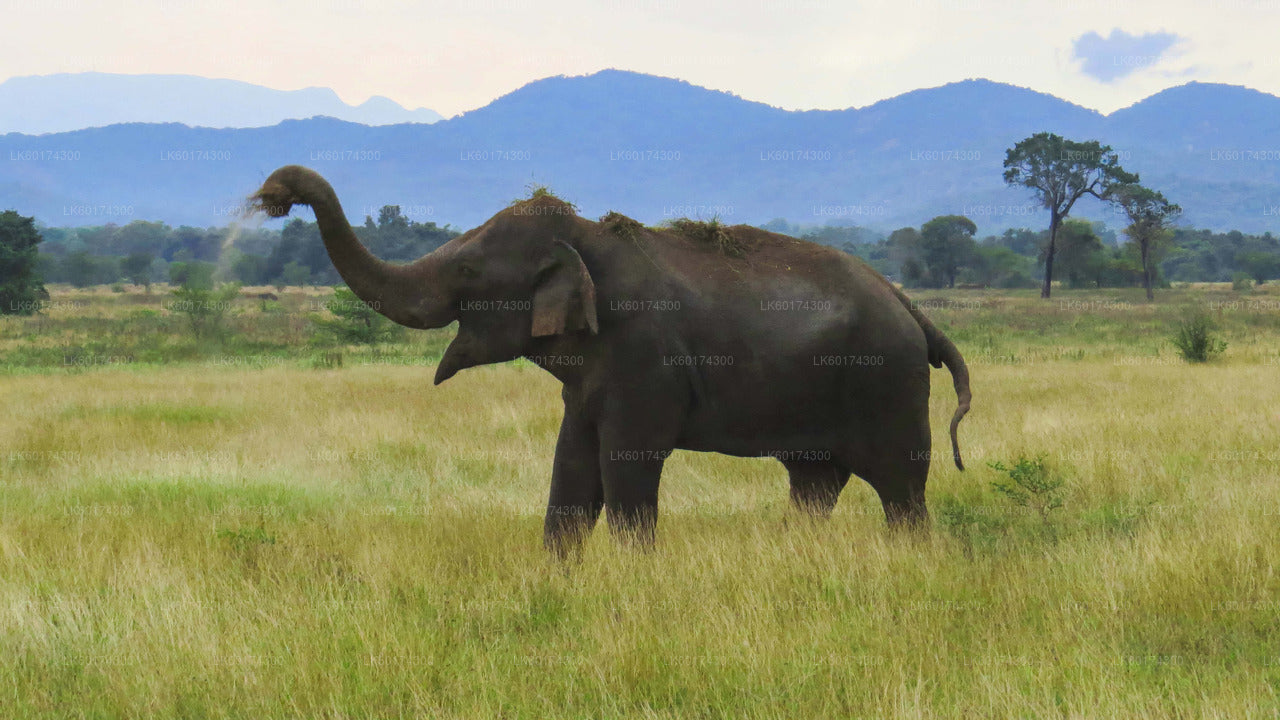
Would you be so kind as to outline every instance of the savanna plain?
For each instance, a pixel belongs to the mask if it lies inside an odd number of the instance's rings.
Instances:
[[[788,509],[786,474],[776,461],[676,452],[663,477],[657,547],[648,553],[622,548],[601,523],[577,563],[558,565],[541,548],[541,527],[560,412],[559,384],[525,361],[467,371],[438,388],[429,381],[452,330],[408,333],[381,347],[318,347],[307,330],[325,290],[285,289],[278,300],[237,298],[222,336],[192,339],[162,289],[58,290],[44,314],[0,321],[0,717],[680,717],[1275,717],[1280,700],[1280,287],[1233,291],[1229,284],[1173,288],[1146,304],[1140,291],[1059,291],[1047,302],[1030,291],[915,291],[912,296],[959,347],[969,362],[975,403],[959,432],[968,470],[936,456],[929,481],[930,533],[889,532],[872,489],[854,478],[830,521],[814,522]],[[1226,349],[1207,363],[1184,362],[1169,340],[1184,317],[1206,314]],[[933,372],[933,447],[947,449],[946,426],[956,402],[947,372]]]

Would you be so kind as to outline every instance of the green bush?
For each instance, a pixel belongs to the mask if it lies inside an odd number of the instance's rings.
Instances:
[[[1189,362],[1203,363],[1225,350],[1228,344],[1213,335],[1214,326],[1206,314],[1197,314],[1181,322],[1177,332],[1172,338],[1173,343],[1183,358]]]
[[[334,289],[334,297],[326,302],[325,306],[334,318],[317,317],[313,320],[321,335],[342,344],[373,345],[394,340],[402,335],[402,328],[379,313],[359,298],[348,288],[339,286]]]
[[[1251,290],[1253,286],[1253,280],[1249,273],[1237,271],[1232,276],[1232,289],[1236,292],[1247,292]]]
[[[185,316],[192,334],[199,340],[224,339],[227,333],[226,318],[232,308],[234,300],[239,296],[240,286],[234,282],[215,289],[211,289],[191,284],[185,284],[172,292],[174,298],[167,309]]]
[[[992,514],[988,505],[969,503],[957,497],[943,496],[935,507],[934,514],[940,527],[960,543],[966,557],[974,557],[975,550],[989,551],[997,546],[998,542],[1008,533],[1008,520],[1003,516]]]
[[[1062,507],[1063,502],[1062,491],[1065,481],[1048,468],[1042,454],[1030,459],[1020,455],[1011,467],[997,461],[988,464],[992,469],[1004,473],[1006,477],[991,482],[992,489],[1017,505],[1034,509],[1041,519],[1047,521],[1051,511]]]

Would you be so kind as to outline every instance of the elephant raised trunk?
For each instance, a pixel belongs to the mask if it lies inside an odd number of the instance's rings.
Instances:
[[[336,269],[353,292],[373,309],[399,324],[420,329],[443,327],[456,320],[456,313],[449,299],[439,292],[438,271],[444,250],[438,250],[408,265],[387,263],[376,257],[362,245],[348,222],[335,192],[325,179],[308,168],[291,164],[276,170],[250,199],[251,208],[274,218],[287,216],[293,205],[306,205],[313,209],[325,247]]]

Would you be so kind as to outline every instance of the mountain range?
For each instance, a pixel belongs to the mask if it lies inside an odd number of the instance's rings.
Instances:
[[[717,217],[728,223],[760,223],[779,217],[801,224],[849,223],[882,230],[921,223],[939,214],[968,214],[984,234],[1008,227],[1046,227],[1048,218],[1026,191],[1004,186],[1001,175],[1005,150],[1033,132],[1052,131],[1074,139],[1096,139],[1113,146],[1125,167],[1184,207],[1184,224],[1256,232],[1280,230],[1280,98],[1238,86],[1192,83],[1168,89],[1108,116],[1032,90],[985,80],[970,80],[906,93],[862,108],[831,111],[787,111],[678,80],[612,69],[578,78],[559,76],[535,81],[478,109],[437,123],[370,126],[321,117],[256,128],[218,129],[171,124],[121,124],[40,136],[0,135],[0,207],[16,209],[49,225],[121,223],[141,219],[196,225],[225,224],[238,213],[242,202],[276,166],[291,163],[307,164],[331,179],[353,223],[387,204],[399,204],[410,219],[464,227],[476,225],[536,184],[544,184],[594,218],[612,208],[650,224],[680,216]],[[1088,197],[1072,214],[1124,224]]]
[[[356,106],[343,102],[332,89],[315,87],[292,91],[276,90],[244,82],[187,75],[142,74],[138,75],[86,72],[12,78],[0,84],[0,133],[15,132],[30,134],[56,133],[129,122],[176,122],[192,126],[223,128],[262,127],[288,120],[324,115],[367,125],[382,125],[411,122],[430,123],[442,118],[430,109],[409,110],[389,99],[377,95]]]

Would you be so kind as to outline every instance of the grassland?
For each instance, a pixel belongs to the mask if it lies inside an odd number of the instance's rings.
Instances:
[[[195,343],[162,305],[164,294],[60,291],[46,316],[0,321],[0,717],[1225,717],[1276,716],[1280,705],[1280,295],[1202,287],[1167,291],[1150,307],[1134,292],[1066,293],[1047,303],[1023,293],[914,293],[970,360],[976,402],[960,431],[969,471],[935,462],[928,489],[935,530],[924,538],[889,534],[871,489],[852,482],[830,522],[813,524],[787,510],[785,474],[775,462],[680,452],[664,473],[658,549],[634,554],[597,531],[581,563],[566,569],[547,560],[540,546],[541,518],[560,409],[555,381],[525,362],[471,370],[434,389],[430,370],[450,332],[416,333],[378,352],[342,347],[343,367],[316,361],[336,351],[313,344],[305,320],[318,292],[286,291],[279,303],[240,302],[227,339]],[[1063,506],[1039,514],[995,492],[993,462],[1040,455],[1063,485]],[[1208,365],[1183,364],[1166,341],[1179,317],[1208,310],[1229,347]],[[932,402],[936,446],[942,447],[954,399],[940,370]]]

